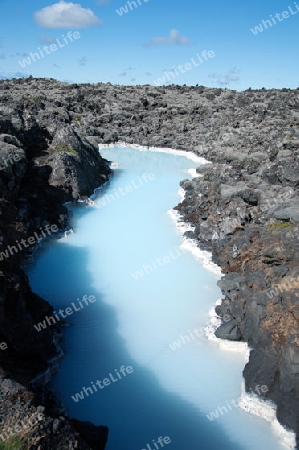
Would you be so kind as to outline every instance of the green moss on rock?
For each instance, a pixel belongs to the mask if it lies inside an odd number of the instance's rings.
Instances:
[[[272,224],[267,226],[267,229],[272,232],[273,232],[284,229],[287,231],[290,231],[294,229],[294,226],[288,222],[275,222]]]
[[[57,144],[56,146],[50,149],[50,153],[51,155],[55,153],[62,152],[66,152],[71,153],[77,155],[78,153],[77,151],[72,148],[66,143],[65,142],[63,143]]]

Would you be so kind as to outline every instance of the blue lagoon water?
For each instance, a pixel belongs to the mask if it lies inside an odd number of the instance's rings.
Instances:
[[[196,169],[198,162],[176,154],[142,151],[130,148],[105,148],[100,151],[104,157],[118,164],[110,184],[98,193],[93,206],[73,207],[73,220],[74,234],[47,244],[38,252],[35,263],[29,266],[28,273],[33,290],[48,300],[55,308],[64,310],[74,303],[80,310],[67,317],[70,326],[64,329],[63,349],[65,354],[59,372],[53,377],[53,387],[66,407],[70,416],[108,426],[110,430],[107,450],[154,450],[162,448],[157,442],[158,436],[167,437],[172,441],[163,447],[172,450],[241,450],[249,449],[278,450],[284,448],[275,435],[269,423],[234,406],[212,421],[205,416],[241,396],[242,371],[245,363],[244,353],[221,350],[217,342],[209,340],[200,332],[198,338],[193,330],[206,326],[210,319],[209,312],[221,293],[216,283],[219,276],[208,270],[191,253],[181,249],[182,239],[168,211],[181,200],[178,193],[180,180],[190,177],[189,169]],[[84,295],[96,297],[96,301],[87,305],[82,300]],[[120,371],[121,366],[132,366],[132,371],[124,376]],[[180,347],[173,350],[169,345],[182,338]],[[96,380],[102,381],[103,390],[96,386]],[[82,391],[82,399],[72,399]],[[85,307],[80,309],[79,302]]]

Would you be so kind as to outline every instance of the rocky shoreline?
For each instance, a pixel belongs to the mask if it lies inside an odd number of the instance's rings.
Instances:
[[[236,174],[231,164],[215,164],[199,167],[200,176],[191,181],[183,181],[181,185],[187,192],[184,200],[176,209],[181,213],[183,218],[194,226],[194,233],[187,236],[196,239],[200,248],[212,251],[212,261],[220,267],[225,275],[218,283],[224,297],[221,304],[215,310],[221,318],[230,316],[216,331],[216,337],[233,341],[246,341],[252,350],[243,373],[246,392],[253,390],[255,386],[265,385],[269,389],[264,398],[273,401],[277,406],[277,419],[285,428],[296,431],[298,447],[299,415],[298,386],[299,353],[298,348],[299,315],[298,302],[299,277],[298,200],[297,184],[288,181],[274,186],[261,178],[248,176],[247,171]],[[295,158],[289,161],[292,168],[297,162]],[[290,165],[283,167],[287,171]]]
[[[197,241],[200,248],[212,252],[214,262],[221,267],[224,276],[219,283],[224,297],[217,309],[219,317],[230,316],[217,330],[216,335],[224,339],[247,342],[252,350],[244,372],[246,392],[258,384],[268,386],[267,398],[276,403],[278,422],[299,434],[299,282],[299,243],[298,238],[299,216],[298,190],[299,180],[299,90],[249,90],[242,92],[196,86],[114,86],[110,84],[69,85],[52,79],[28,79],[0,80],[0,205],[1,253],[15,245],[54,224],[62,231],[70,224],[64,202],[90,196],[95,188],[107,181],[110,169],[97,152],[97,143],[109,144],[120,141],[137,145],[173,148],[192,152],[213,162],[198,168],[198,177],[181,183],[186,192],[185,199],[177,208],[186,222],[194,225],[194,232],[187,234]],[[0,351],[1,382],[0,391],[5,423],[10,423],[10,411],[42,411],[47,418],[39,423],[39,443],[29,448],[65,448],[65,436],[69,435],[78,448],[104,448],[107,437],[107,428],[87,432],[92,425],[69,420],[45,388],[28,389],[30,380],[49,369],[48,361],[60,355],[57,340],[61,330],[50,327],[37,336],[32,325],[53,311],[50,305],[32,292],[22,269],[22,262],[28,250],[19,248],[0,261],[1,290],[0,315],[0,342],[7,342],[7,349]],[[26,400],[18,401],[22,387],[26,389],[22,395]],[[94,447],[97,438],[103,447]],[[91,434],[94,442],[87,442]]]
[[[36,126],[35,120],[24,110],[14,110],[8,120],[3,109],[5,98],[1,90],[0,97],[1,110],[0,127],[0,156],[1,160],[0,181],[0,225],[1,235],[0,250],[1,254],[0,269],[1,290],[0,313],[0,342],[5,344],[5,350],[0,351],[0,400],[1,406],[0,439],[10,439],[10,443],[22,439],[32,449],[68,449],[72,448],[93,449],[105,449],[108,433],[107,427],[97,427],[91,424],[69,419],[63,407],[47,387],[52,374],[59,366],[59,360],[63,355],[60,345],[63,331],[57,326],[48,327],[40,332],[35,331],[34,325],[53,313],[53,308],[44,300],[32,292],[23,269],[26,262],[45,239],[54,239],[69,228],[70,220],[69,213],[64,203],[92,193],[94,189],[106,181],[111,171],[94,146],[89,142],[79,138],[75,132],[65,129],[59,122]],[[43,418],[30,427],[30,419],[42,412]]]

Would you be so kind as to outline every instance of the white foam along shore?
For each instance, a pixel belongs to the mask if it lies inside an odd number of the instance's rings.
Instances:
[[[111,148],[115,147],[132,148],[142,151],[147,151],[161,153],[168,153],[186,157],[191,160],[200,164],[211,163],[204,158],[198,156],[191,152],[169,148],[147,147],[136,144],[128,144],[120,140],[119,142],[111,144],[98,144],[99,150],[102,148]],[[200,260],[205,268],[215,273],[220,277],[221,275],[221,268],[212,262],[212,254],[207,251],[200,250],[194,240],[183,237],[181,248],[186,251],[190,251],[196,258]],[[168,213],[175,223],[177,228],[183,236],[186,231],[193,231],[194,227],[182,221],[180,213],[172,209],[168,211]],[[200,176],[195,169],[189,169],[188,172],[193,177]],[[183,189],[179,189],[179,193],[182,202],[184,198],[185,193]]]
[[[184,156],[189,159],[195,162],[202,164],[209,163],[209,161],[202,157],[200,157],[191,152],[186,151],[182,150],[178,150],[170,148],[148,147],[137,144],[129,144],[123,141],[119,141],[112,144],[98,144],[99,150],[102,148],[114,148],[112,147],[132,148],[136,149],[140,151],[147,151],[161,153],[167,153],[174,154],[178,156]]]
[[[284,428],[278,421],[276,417],[276,405],[269,401],[262,401],[258,395],[245,393],[245,382],[243,377],[242,381],[241,394],[239,403],[239,407],[249,413],[257,416],[267,421],[271,422],[271,427],[281,443],[289,450],[294,450],[296,445],[296,437],[295,433]],[[222,274],[221,268],[212,262],[212,253],[207,251],[200,250],[195,240],[187,238],[183,235],[187,231],[194,231],[194,226],[184,222],[181,215],[178,211],[172,209],[167,211],[174,222],[177,229],[182,236],[182,242],[180,247],[184,250],[190,252],[206,269],[211,271],[221,278]],[[206,337],[218,344],[221,350],[243,353],[245,364],[249,361],[250,348],[246,342],[234,342],[217,338],[214,333],[221,323],[220,318],[216,315],[215,307],[221,303],[221,299],[218,299],[213,307],[209,312],[210,317],[210,321],[205,328]],[[137,144],[129,144],[121,141],[113,144],[99,144],[99,149],[104,148],[122,147],[127,148],[134,148],[140,151],[145,151],[169,153],[186,157],[191,160],[202,164],[211,163],[211,162],[190,152],[168,148],[148,147],[141,146]],[[184,201],[185,193],[184,189],[180,188],[178,192],[180,196],[180,201]],[[192,177],[200,176],[194,168],[188,170]]]
[[[278,421],[276,415],[276,411],[277,407],[273,402],[269,400],[265,400],[261,401],[260,397],[253,393],[249,393],[245,392],[245,382],[243,378],[242,385],[242,389],[240,398],[239,403],[239,407],[249,413],[257,416],[269,422],[274,433],[283,446],[290,450],[294,450],[296,446],[296,437],[295,433],[284,428]]]
[[[289,450],[294,450],[296,445],[296,437],[295,433],[284,428],[278,421],[276,417],[276,405],[272,402],[268,400],[263,400],[257,395],[253,393],[247,393],[245,390],[245,381],[243,377],[242,381],[241,394],[238,404],[240,408],[249,413],[257,416],[271,423],[272,430],[282,444]],[[217,315],[214,307],[209,311],[210,323],[205,328],[205,334],[208,339],[216,342],[223,351],[236,351],[244,354],[245,364],[249,361],[250,348],[246,342],[233,342],[226,340],[220,339],[215,336],[215,331],[221,323],[221,321]],[[221,299],[216,301],[216,306],[221,303]]]

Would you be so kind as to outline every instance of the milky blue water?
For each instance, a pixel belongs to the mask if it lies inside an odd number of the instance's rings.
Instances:
[[[284,448],[271,430],[269,423],[233,406],[212,422],[205,416],[241,396],[242,371],[245,363],[244,354],[221,350],[218,344],[209,340],[200,332],[198,338],[193,330],[205,326],[209,320],[209,311],[221,294],[216,284],[218,275],[205,269],[193,255],[180,248],[182,239],[167,211],[179,202],[179,181],[189,177],[188,169],[197,167],[198,163],[184,157],[165,153],[157,153],[127,148],[108,148],[100,151],[104,157],[119,164],[109,186],[98,195],[93,206],[73,207],[73,220],[74,234],[58,241],[46,244],[37,254],[35,263],[29,266],[28,273],[33,290],[48,300],[59,311],[71,307],[74,312],[67,317],[70,326],[64,329],[63,349],[65,353],[59,372],[54,376],[52,385],[66,407],[70,416],[108,426],[110,430],[107,450],[154,450],[162,448],[157,438],[169,436],[163,445],[171,450],[232,450],[251,449],[276,450]],[[169,345],[179,340],[181,335],[189,335],[181,343],[181,347],[173,351]],[[95,303],[83,302],[84,295],[97,297]],[[75,401],[77,393],[81,393],[83,399]],[[127,370],[120,371],[122,366],[132,366]]]

